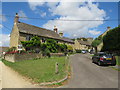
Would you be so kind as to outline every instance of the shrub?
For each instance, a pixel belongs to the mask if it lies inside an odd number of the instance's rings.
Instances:
[[[73,47],[71,45],[67,45],[67,48],[68,52],[73,52]]]
[[[46,45],[50,52],[53,53],[57,53],[58,52],[57,47],[57,42],[53,39],[47,39],[46,41]]]
[[[20,52],[17,51],[10,51],[8,52],[4,53],[6,54],[15,54]]]
[[[7,52],[11,52],[16,50],[16,47],[12,47],[8,49]]]
[[[91,45],[94,47],[96,47],[102,42],[102,38],[99,37],[97,38],[93,41]]]
[[[120,53],[120,26],[117,27],[113,29],[112,29],[108,32],[107,33],[103,38],[103,46],[102,51],[104,51],[115,52]]]
[[[41,46],[41,50],[43,51],[47,48],[50,52],[51,53],[65,52],[67,51],[67,45],[63,44],[59,44],[53,39],[47,39],[45,44],[44,42]]]
[[[76,50],[76,53],[81,53],[81,50]]]
[[[19,54],[28,53],[24,50],[20,50],[22,51],[13,51],[7,52],[4,54]]]
[[[46,56],[51,57],[50,54],[50,52],[48,48],[47,48],[43,51],[42,52],[43,56]]]
[[[59,44],[59,48],[61,52],[66,52],[67,50],[67,45],[63,44]]]
[[[35,37],[32,37],[30,41],[21,41],[21,42],[23,46],[26,50],[26,51],[31,50],[35,50],[36,48],[40,48],[41,46],[40,38],[37,36],[33,36]]]

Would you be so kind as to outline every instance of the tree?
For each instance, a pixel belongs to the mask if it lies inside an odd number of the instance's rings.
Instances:
[[[97,46],[100,45],[101,41],[102,43],[102,36],[100,36],[94,40],[91,45],[95,48],[95,52],[97,53]]]
[[[101,42],[101,40],[95,39],[92,43],[93,48],[94,47],[97,47]]]
[[[73,52],[73,47],[71,45],[67,45],[67,49],[69,52]]]

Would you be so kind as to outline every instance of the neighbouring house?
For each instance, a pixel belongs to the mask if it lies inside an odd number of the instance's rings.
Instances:
[[[63,43],[69,45],[71,45],[73,48],[74,44],[74,41],[66,37],[64,37],[62,32],[58,33],[58,31],[57,27],[54,26],[54,30],[50,30],[43,28],[28,24],[24,23],[19,21],[19,17],[17,13],[16,12],[15,20],[14,18],[14,23],[12,31],[10,35],[10,47],[16,47],[18,50],[18,48],[21,44],[22,46],[21,41],[29,41],[33,36],[37,36],[40,37],[41,43],[45,43],[46,39],[51,38],[49,39],[53,39],[57,41],[57,43]]]
[[[83,39],[77,40],[79,39],[75,39],[74,43],[75,41],[75,44],[74,49],[77,50],[87,50],[92,48],[91,44],[93,40],[93,38],[85,38],[88,40],[84,41]]]
[[[103,38],[111,28],[112,27],[107,27],[107,29],[103,34],[99,35]],[[101,51],[101,50],[103,46],[103,42],[101,42],[97,47],[97,51]]]

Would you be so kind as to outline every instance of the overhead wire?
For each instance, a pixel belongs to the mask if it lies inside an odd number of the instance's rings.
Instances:
[[[44,18],[34,17],[25,17],[19,16],[19,18],[34,19],[47,20],[51,20],[64,21],[119,21],[120,19],[89,19],[91,20],[87,19],[83,19],[85,20],[81,19],[55,19],[57,18],[53,19],[44,19],[46,18],[42,19]],[[14,17],[16,16],[8,15],[0,15],[1,16]]]

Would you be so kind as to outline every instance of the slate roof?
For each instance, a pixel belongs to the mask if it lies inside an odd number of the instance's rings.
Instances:
[[[17,26],[19,30],[19,32],[30,34],[41,36],[55,39],[60,40],[71,43],[74,43],[74,41],[68,38],[64,37],[60,37],[59,34],[55,33],[54,31],[43,28],[42,28],[32,25],[20,22],[16,24],[18,25]]]
[[[78,40],[79,43],[83,45],[91,45],[91,42],[87,41]]]

